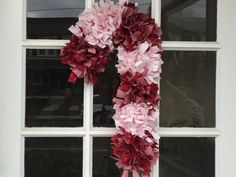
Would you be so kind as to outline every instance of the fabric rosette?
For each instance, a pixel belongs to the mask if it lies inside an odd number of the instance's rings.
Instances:
[[[75,83],[77,78],[84,78],[87,83],[95,84],[97,81],[97,74],[102,72],[105,70],[105,66],[108,62],[107,58],[109,53],[113,48],[113,33],[120,25],[122,21],[122,14],[125,7],[121,4],[114,4],[114,2],[107,0],[106,1],[100,0],[100,2],[95,4],[90,8],[86,9],[80,14],[78,22],[74,26],[72,25],[69,29],[73,34],[69,42],[61,51],[62,64],[69,64],[71,71],[72,71],[69,77],[69,81]]]
[[[149,84],[153,83],[157,84],[160,76],[161,70],[161,66],[163,63],[160,52],[161,52],[161,49],[156,46],[152,46],[146,42],[145,42],[141,44],[135,50],[131,51],[126,51],[123,47],[119,47],[118,50],[118,63],[116,66],[118,70],[118,72],[122,75],[128,72],[132,73],[133,75],[137,72],[142,74],[147,82]]]
[[[73,35],[70,40],[70,42],[66,44],[66,48],[65,46],[61,51],[62,64],[67,64],[70,66],[71,72],[68,81],[72,83],[76,82],[77,78],[84,78],[87,83],[96,83],[97,81],[97,74],[103,72],[108,61],[108,55],[109,49],[108,47],[104,48],[96,47],[98,46],[93,46],[89,44],[85,41],[83,36],[79,38],[77,36]]]
[[[68,29],[75,35],[79,37],[80,37],[85,34],[85,40],[91,45],[97,46],[103,48],[107,46],[111,48],[112,50],[113,46],[113,32],[115,32],[119,27],[122,22],[122,15],[124,8],[124,6],[120,4],[116,4],[115,5],[113,1],[106,0],[105,2],[102,0],[98,3],[95,3],[91,8],[85,9],[85,11],[80,14],[78,22],[73,26],[72,26]]]
[[[161,38],[162,32],[160,27],[159,27],[155,24],[155,20],[146,14],[141,13],[137,13],[137,10],[135,4],[131,3],[126,3],[124,6],[126,7],[123,12],[122,17],[122,22],[120,26],[113,34],[113,42],[115,46],[115,47],[122,46],[126,49],[124,50],[130,51],[134,50],[142,43],[146,41],[153,46],[158,46],[161,50]]]
[[[160,95],[156,92],[158,92],[158,85],[153,83],[152,84],[148,84],[144,77],[141,73],[136,72],[135,75],[131,74],[128,70],[126,73],[120,76],[120,85],[117,90],[116,96],[113,100],[115,107],[121,108],[121,107],[132,102],[135,103],[146,103],[146,104],[151,106],[154,110],[158,107],[158,103],[160,99]]]
[[[142,138],[136,135],[133,135],[125,130],[123,127],[120,127],[120,132],[119,132],[112,137],[112,150],[114,158],[114,159],[118,160],[116,164],[118,168],[122,168],[123,172],[122,177],[128,177],[130,172],[131,174],[132,172],[133,177],[138,177],[142,174],[142,177],[148,177],[152,169],[152,167],[156,162],[159,156],[159,148],[158,144],[152,135],[149,131],[145,131],[145,138]]]
[[[151,132],[154,128],[156,125],[156,116],[155,111],[149,111],[153,108],[152,107],[147,105],[148,104],[142,103],[138,104],[134,103],[129,103],[131,104],[128,104],[119,109],[116,109],[116,112],[113,116],[114,122],[115,120],[116,127],[122,127],[133,135],[138,135],[136,136],[144,137],[145,135],[145,131],[147,130]]]

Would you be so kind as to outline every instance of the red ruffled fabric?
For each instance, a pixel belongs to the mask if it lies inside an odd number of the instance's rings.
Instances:
[[[142,174],[142,176],[148,176],[152,169],[152,167],[155,163],[159,156],[159,148],[158,144],[150,132],[146,131],[145,130],[146,138],[144,139],[139,137],[131,134],[123,129],[125,128],[120,127],[120,129],[121,133],[118,133],[113,136],[111,142],[112,140],[112,151],[114,156],[113,158],[117,160],[116,164],[119,168],[123,168],[124,172],[123,171],[123,176],[126,176],[129,172],[133,172],[133,176],[136,176],[137,172]]]
[[[70,66],[71,72],[68,81],[72,83],[76,82],[77,78],[84,78],[87,83],[91,83],[95,84],[97,81],[97,74],[105,71],[105,66],[108,62],[108,57],[109,49],[108,47],[102,48],[88,44],[84,39],[84,36],[80,38],[74,35],[72,35],[71,39],[70,37],[70,42],[66,44],[66,47],[62,48],[60,54],[61,58],[61,62],[64,64],[68,64]]]
[[[155,24],[155,20],[150,17],[146,14],[141,13],[137,13],[137,9],[136,11],[135,6],[133,3],[131,3],[124,5],[126,6],[126,10],[124,12],[122,16],[122,23],[118,29],[113,33],[113,42],[115,47],[122,45],[127,51],[131,51],[135,49],[140,44],[146,41],[154,46],[155,45],[159,47],[161,50],[161,38],[162,32],[160,27],[159,27]]]
[[[153,108],[157,108],[158,103],[160,99],[160,95],[156,92],[158,92],[158,85],[153,83],[149,85],[141,73],[135,72],[137,73],[133,76],[131,72],[126,72],[125,74],[120,76],[121,81],[117,91],[116,96],[113,100],[114,104],[119,105],[120,108],[127,104],[132,103],[130,102],[139,103],[145,103]]]

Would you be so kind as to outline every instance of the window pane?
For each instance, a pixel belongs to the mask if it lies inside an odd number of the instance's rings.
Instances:
[[[111,143],[110,139],[112,138],[108,137],[110,138],[94,138],[93,141],[93,177],[120,177],[122,173],[121,172],[117,167],[115,164],[117,162],[111,158]]]
[[[118,0],[110,0],[114,2],[114,3],[118,3],[120,1]],[[101,0],[95,0],[95,2],[99,2]]]
[[[166,51],[163,56],[164,62],[162,74],[161,85],[160,125],[160,126],[165,127],[215,127],[215,89],[216,67],[216,52],[202,52],[180,51]]]
[[[25,177],[82,177],[82,138],[25,138]]]
[[[26,127],[71,127],[82,126],[83,122],[83,81],[81,80],[75,84],[69,84],[67,80],[70,71],[66,66],[61,64],[59,57],[59,50],[53,49],[28,49],[26,59]]]
[[[148,14],[150,17],[151,15],[151,8],[152,0],[129,0],[129,2],[135,3],[139,3],[138,4],[137,8],[138,6],[138,12]]]
[[[94,87],[94,91],[93,116],[93,125],[96,127],[115,127],[114,122],[112,118],[112,116],[114,113],[112,100],[116,93],[116,91],[119,85],[119,76],[116,69],[115,65],[117,62],[117,58],[116,54],[112,53],[110,57],[109,62],[104,73],[99,74],[98,78],[98,82],[97,82]]]
[[[160,152],[159,171],[160,177],[215,177],[215,138],[161,138],[160,143]]]
[[[32,39],[68,39],[71,34],[68,30],[69,27],[76,22],[80,13],[84,10],[85,6],[85,0],[27,0],[27,38]]]
[[[163,34],[163,39],[169,41],[216,41],[216,28],[217,0],[162,0],[161,11],[161,18]]]

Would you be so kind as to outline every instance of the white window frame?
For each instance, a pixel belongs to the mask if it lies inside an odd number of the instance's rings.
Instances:
[[[116,128],[93,128],[92,118],[93,112],[91,105],[93,104],[93,86],[85,83],[84,86],[84,111],[83,116],[84,120],[83,127],[75,128],[25,128],[25,97],[26,99],[25,89],[26,75],[25,77],[26,65],[26,49],[58,49],[64,46],[67,40],[34,40],[26,39],[26,0],[21,0],[21,2],[16,3],[16,7],[22,5],[22,9],[18,11],[23,12],[22,18],[23,24],[21,21],[20,25],[22,28],[22,39],[21,44],[22,52],[21,50],[22,58],[21,69],[17,71],[17,73],[22,72],[21,79],[21,111],[21,128],[20,132],[15,132],[15,137],[22,137],[21,138],[21,150],[19,159],[21,164],[19,177],[24,177],[24,141],[25,137],[83,137],[83,177],[92,177],[92,149],[93,137],[111,137],[116,132]],[[163,46],[165,50],[198,51],[216,51],[217,55],[216,60],[217,64],[216,73],[216,104],[215,108],[216,114],[216,128],[158,128],[158,132],[161,137],[215,137],[215,177],[220,177],[220,146],[221,130],[220,128],[221,104],[220,100],[221,96],[221,67],[221,51],[222,47],[221,43],[222,33],[222,25],[218,25],[223,23],[222,12],[223,1],[218,0],[217,11],[217,42],[196,42],[168,41],[163,41]],[[160,25],[161,0],[152,0],[152,15]],[[158,162],[153,171],[153,177],[159,177],[158,171]],[[91,7],[93,0],[85,0],[85,8]],[[16,112],[19,112],[18,108]],[[21,134],[17,136],[17,133]]]

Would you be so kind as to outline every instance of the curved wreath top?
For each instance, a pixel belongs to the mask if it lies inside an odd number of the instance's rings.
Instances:
[[[95,84],[97,81],[97,74],[105,71],[105,66],[108,62],[108,57],[110,52],[117,50],[118,62],[116,66],[120,77],[120,85],[117,90],[116,96],[113,100],[116,113],[113,116],[118,131],[112,138],[112,144],[113,156],[117,161],[116,165],[124,170],[122,177],[128,177],[130,172],[135,177],[141,176],[147,177],[151,171],[153,165],[159,157],[158,137],[155,132],[157,112],[160,97],[158,93],[158,85],[160,77],[162,61],[161,56],[162,51],[161,42],[161,29],[148,14],[138,13],[136,4],[126,2],[114,4],[111,0],[101,1],[94,4],[91,8],[85,9],[79,16],[79,21],[68,29],[73,33],[69,42],[61,51],[62,63],[70,66],[71,72],[68,81],[74,83],[76,82],[77,78],[84,78],[85,82]]]

